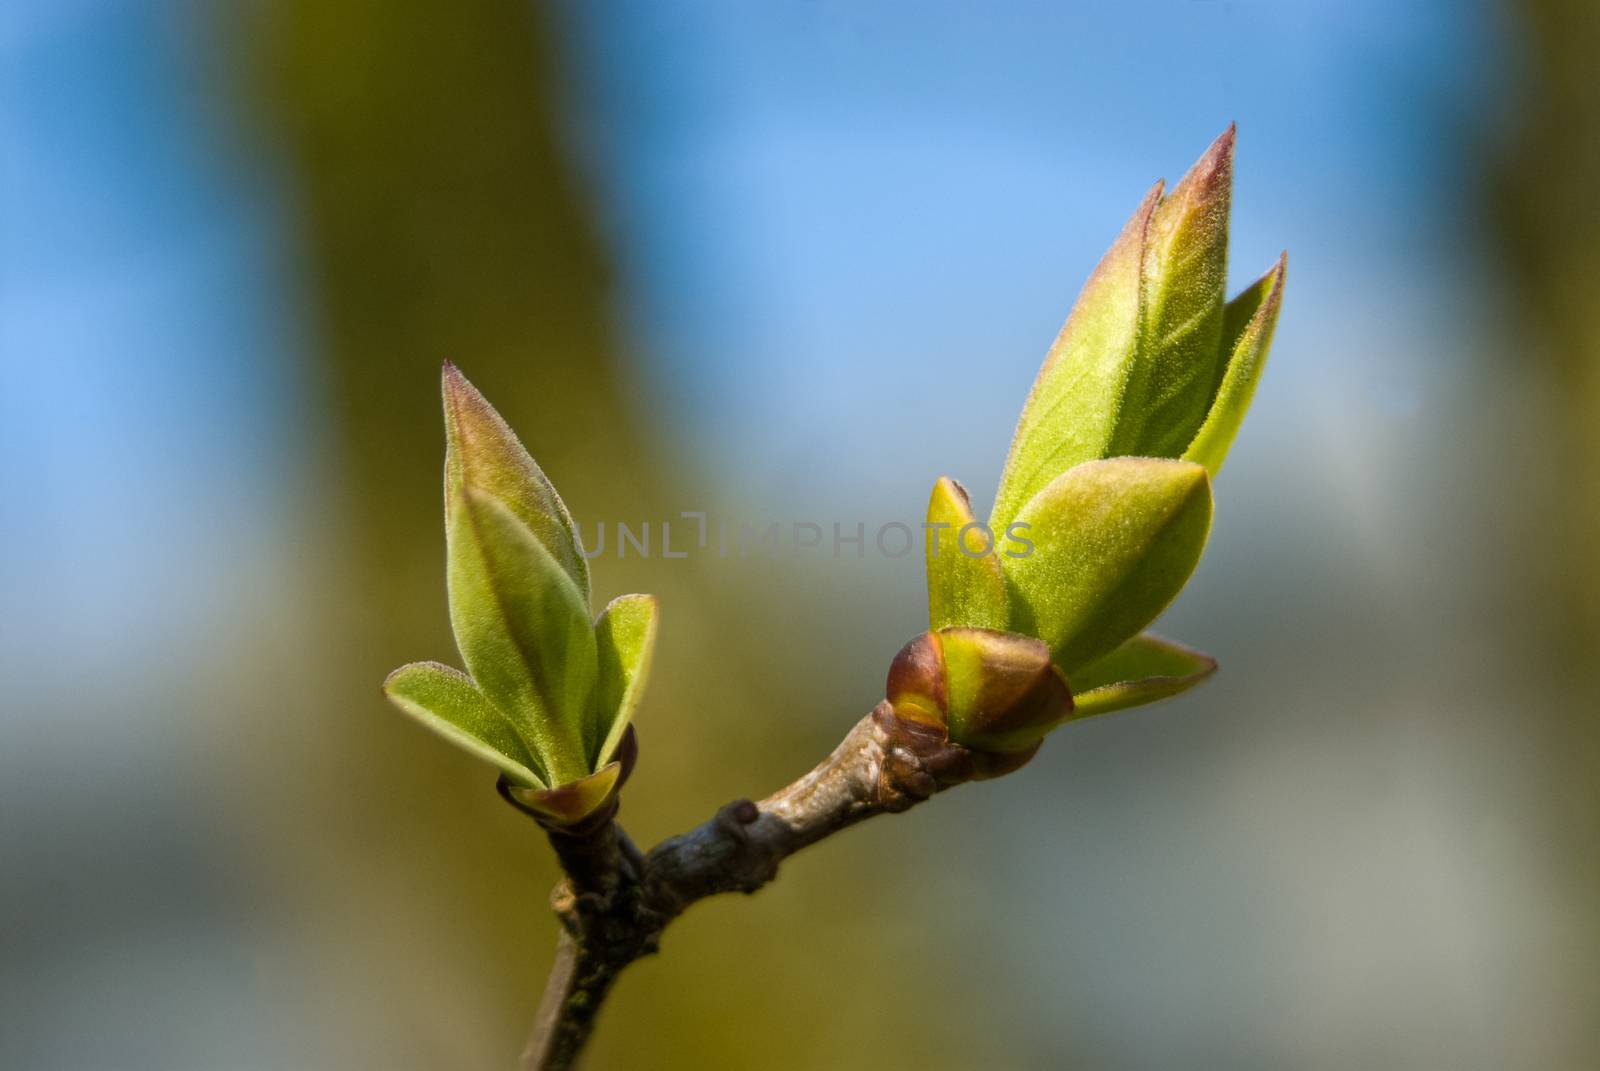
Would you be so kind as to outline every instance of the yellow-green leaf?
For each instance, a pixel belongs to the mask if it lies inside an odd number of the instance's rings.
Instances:
[[[1108,655],[1074,673],[1071,680],[1076,704],[1073,720],[1145,704],[1176,695],[1194,686],[1215,672],[1218,663],[1210,656],[1154,634],[1146,632],[1132,638]]]
[[[965,487],[948,477],[941,477],[935,484],[928,504],[926,551],[931,629],[957,626],[993,629],[1004,629],[1008,617],[1005,587],[998,558],[997,535],[975,519]]]
[[[1082,463],[1059,476],[1024,506],[1016,520],[1028,524],[1034,551],[1026,557],[1002,560],[1010,589],[1013,631],[1039,637],[1050,646],[1054,660],[1067,675],[1110,652],[1149,624],[1177,595],[1198,563],[1209,529],[1212,509],[1206,469],[1190,462],[1144,458],[1118,458]]]
[[[1148,194],[1086,284],[1040,370],[1017,427],[990,519],[991,528],[1002,532],[1027,502],[1062,472],[1085,461],[1117,456],[1178,457],[1193,439],[1209,411],[1219,377],[1234,132],[1230,126],[1163,200],[1160,183]]]
[[[1024,505],[1060,473],[1078,463],[1105,456],[1114,435],[1128,363],[1136,352],[1140,322],[1139,298],[1146,232],[1163,190],[1160,183],[1150,190],[1087,281],[1066,322],[1051,347],[1025,403],[1003,471],[989,525],[1002,532]]]
[[[1185,459],[1204,465],[1213,477],[1218,473],[1253,397],[1261,372],[1265,365],[1281,303],[1286,269],[1286,252],[1269,271],[1226,306],[1222,351],[1228,358],[1207,417],[1184,454]]]
[[[445,490],[447,511],[461,485],[471,485],[496,497],[532,532],[573,580],[586,605],[591,593],[587,563],[580,551],[571,516],[556,490],[502,417],[453,364],[445,363],[442,378],[447,445]]]
[[[583,598],[571,577],[521,520],[495,496],[469,485],[461,487],[448,515],[448,569],[451,621],[467,668],[482,690],[519,725],[550,780],[557,785],[587,775],[591,769],[584,743],[584,723],[589,716],[597,670],[595,638]]]
[[[595,738],[598,746],[591,750],[591,764],[598,765],[609,762],[613,757],[641,699],[649,676],[658,625],[659,601],[652,595],[630,594],[613,599],[594,624],[598,653],[597,717]]]
[[[1211,146],[1153,212],[1143,261],[1138,355],[1128,363],[1116,425],[1105,456],[1178,457],[1204,419],[1216,382],[1224,306],[1234,132],[1231,126]]]
[[[496,766],[515,784],[536,790],[546,787],[527,746],[506,715],[489,700],[462,671],[435,662],[411,663],[392,672],[384,683],[385,694],[400,709],[423,726],[471,754]]]

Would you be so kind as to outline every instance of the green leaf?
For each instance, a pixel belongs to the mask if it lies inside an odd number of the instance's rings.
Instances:
[[[461,486],[472,485],[498,498],[538,539],[573,580],[586,605],[591,593],[588,566],[580,550],[571,517],[560,495],[501,416],[453,364],[445,362],[442,379],[447,444],[445,489],[447,508]]]
[[[542,790],[546,785],[537,772],[538,765],[508,718],[461,671],[435,662],[418,662],[397,669],[384,681],[384,692],[396,706],[425,727],[464,750],[496,766],[516,785]]]
[[[953,626],[1004,629],[1008,617],[1005,586],[995,542],[997,534],[988,530],[975,519],[967,492],[962,485],[946,476],[935,482],[926,514],[929,527],[926,545],[927,570],[931,627],[935,630]]]
[[[1281,303],[1286,269],[1285,252],[1270,271],[1226,305],[1222,351],[1229,356],[1208,415],[1183,456],[1206,467],[1213,477],[1219,472],[1252,399],[1266,360]]]
[[[1028,524],[1033,553],[1002,562],[1011,589],[1012,631],[1037,636],[1050,646],[1055,663],[1067,674],[1109,653],[1147,625],[1176,597],[1198,562],[1209,530],[1211,511],[1209,480],[1204,467],[1184,461],[1142,458],[1119,458],[1083,463],[1062,474],[1024,506],[1016,520]]]
[[[1178,457],[1205,418],[1216,380],[1223,320],[1234,131],[1230,125],[1155,210],[1150,223],[1142,269],[1141,321],[1137,356],[1128,365],[1115,429],[1105,456]]]
[[[595,624],[599,672],[597,692],[597,747],[591,751],[591,764],[597,766],[612,759],[640,701],[648,680],[658,625],[659,601],[652,595],[631,594],[620,596],[610,602]]]
[[[558,785],[591,772],[583,740],[597,673],[596,645],[584,598],[572,579],[522,521],[495,496],[469,485],[461,487],[448,513],[448,569],[451,621],[467,668],[484,692],[519,724],[550,780]]]
[[[1160,183],[1147,195],[1086,284],[1039,372],[1017,427],[990,520],[991,527],[1002,532],[1032,498],[1060,473],[1082,462],[1115,456],[1177,457],[1191,441],[1207,414],[1217,381],[1223,314],[1228,222],[1234,137],[1231,126],[1206,152],[1165,200]]]
[[[1066,322],[1051,347],[1024,406],[1003,471],[989,525],[1002,532],[1027,502],[1057,476],[1075,464],[1105,456],[1113,435],[1121,401],[1127,364],[1136,351],[1140,321],[1139,298],[1146,231],[1163,188],[1160,183],[1150,190],[1085,285]]]
[[[1218,663],[1210,656],[1154,634],[1146,632],[1132,638],[1108,655],[1074,673],[1071,680],[1076,704],[1073,720],[1145,704],[1176,695],[1191,688],[1215,672]]]

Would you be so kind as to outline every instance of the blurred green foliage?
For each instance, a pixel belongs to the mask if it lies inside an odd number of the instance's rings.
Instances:
[[[1529,655],[1541,686],[1515,716],[1527,719],[1526,733],[1538,748],[1542,784],[1550,788],[1548,849],[1560,862],[1558,879],[1587,925],[1567,931],[1556,956],[1576,977],[1593,977],[1600,936],[1595,907],[1600,898],[1600,720],[1600,530],[1600,215],[1587,206],[1600,182],[1600,81],[1595,78],[1595,56],[1600,53],[1600,6],[1581,0],[1512,0],[1507,9],[1519,62],[1513,91],[1517,122],[1488,147],[1487,217],[1511,296],[1519,345],[1505,356],[1536,393],[1539,416],[1532,443],[1542,509],[1516,513],[1516,557],[1506,575],[1538,624]],[[1600,1051],[1600,1019],[1590,1016],[1584,1040],[1590,1052]],[[1592,1008],[1600,997],[1600,978],[1572,998]]]
[[[1506,273],[1528,344],[1507,357],[1530,371],[1547,390],[1554,417],[1546,459],[1556,469],[1551,486],[1560,490],[1563,524],[1529,533],[1530,545],[1550,551],[1527,563],[1544,573],[1548,597],[1563,610],[1551,640],[1571,668],[1593,669],[1600,642],[1600,449],[1600,235],[1600,215],[1586,205],[1600,178],[1600,83],[1594,76],[1594,58],[1600,46],[1600,7],[1582,0],[1520,0],[1512,5],[1515,44],[1523,49],[1517,86],[1518,119],[1505,142],[1491,149],[1490,218],[1493,234],[1510,266]]]

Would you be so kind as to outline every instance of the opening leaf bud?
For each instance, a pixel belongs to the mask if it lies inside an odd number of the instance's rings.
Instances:
[[[950,628],[921,634],[902,649],[892,663],[885,693],[897,718],[943,728],[951,741],[977,751],[1006,754],[1027,751],[1072,714],[1073,700],[1065,678],[1051,662],[1049,646],[1036,638],[988,629]]]

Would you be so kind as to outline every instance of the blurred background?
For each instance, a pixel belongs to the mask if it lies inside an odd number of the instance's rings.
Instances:
[[[1579,0],[1512,3],[1203,0],[1001,5],[813,0],[593,4],[24,0],[0,11],[0,598],[0,1064],[12,1069],[509,1067],[520,1048],[554,947],[548,846],[492,792],[493,774],[387,708],[377,686],[402,661],[454,657],[443,591],[438,364],[453,358],[509,417],[584,524],[658,521],[699,509],[727,522],[917,522],[936,476],[964,479],[986,510],[1024,393],[1082,281],[1153,179],[1177,177],[1231,119],[1240,124],[1232,255],[1235,290],[1290,250],[1289,290],[1271,364],[1222,480],[1208,557],[1160,629],[1218,655],[1220,676],[1185,699],[1069,728],[1019,776],[971,787],[807,851],[765,892],[701,904],[622,980],[594,1041],[589,1068],[1579,1069],[1600,1066],[1600,657],[1600,216],[1589,204],[1600,177],[1600,8]],[[921,562],[869,555],[598,559],[595,596],[657,591],[665,619],[622,818],[644,844],[801,774],[880,696],[887,659],[925,625]]]

